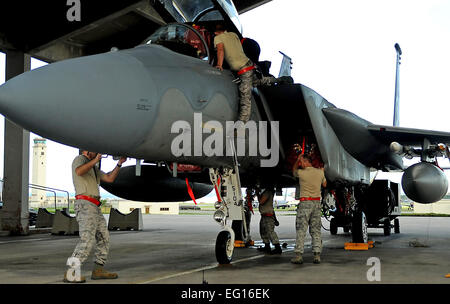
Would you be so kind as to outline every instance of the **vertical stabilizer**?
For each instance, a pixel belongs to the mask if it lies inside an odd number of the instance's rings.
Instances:
[[[279,53],[283,55],[283,59],[281,64],[279,73],[278,77],[287,76],[291,76],[292,63],[291,58],[282,52]]]
[[[401,62],[400,63],[402,52],[402,51],[398,43],[395,44],[396,54],[397,52],[396,61],[396,71],[395,90],[394,107],[394,111],[393,126],[399,126],[399,69]]]

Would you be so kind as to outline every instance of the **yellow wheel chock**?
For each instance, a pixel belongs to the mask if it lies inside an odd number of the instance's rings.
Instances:
[[[367,250],[374,247],[374,243],[373,241],[369,241],[366,243],[345,243],[344,249],[347,250]]]
[[[245,247],[245,243],[241,240],[235,240],[234,245],[235,248],[240,248]]]

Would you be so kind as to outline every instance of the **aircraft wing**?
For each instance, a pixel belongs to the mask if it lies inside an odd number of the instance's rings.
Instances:
[[[387,143],[397,142],[403,145],[421,145],[426,137],[430,142],[435,144],[440,143],[450,144],[450,133],[448,132],[427,130],[410,128],[399,127],[379,125],[368,125],[367,128],[371,133],[380,140]]]

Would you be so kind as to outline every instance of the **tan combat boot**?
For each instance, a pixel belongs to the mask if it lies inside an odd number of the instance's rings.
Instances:
[[[291,259],[291,263],[296,264],[303,264],[303,259],[301,254],[297,254],[296,257],[295,257]]]
[[[313,263],[316,264],[320,264],[321,260],[320,259],[320,253],[314,253]]]
[[[64,274],[63,282],[68,283],[85,283],[86,281],[85,277],[83,276],[80,277],[80,280],[70,281],[67,279],[67,270]]]
[[[91,279],[95,280],[106,279],[116,279],[118,278],[118,274],[116,273],[112,273],[105,270],[104,270],[102,265],[97,265],[96,263],[94,270],[93,270],[91,275]]]

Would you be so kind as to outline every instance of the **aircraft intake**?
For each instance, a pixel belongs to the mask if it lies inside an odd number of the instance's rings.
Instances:
[[[148,165],[141,165],[141,176],[136,176],[136,166],[132,166],[122,167],[114,183],[101,183],[102,187],[109,192],[121,198],[130,200],[148,202],[175,202],[191,200],[187,188],[186,182],[184,178],[172,177],[167,168]],[[189,181],[191,188],[196,199],[200,198],[210,193],[213,189],[213,185],[209,184]]]
[[[448,181],[443,171],[432,163],[421,162],[411,166],[405,170],[402,179],[402,186],[405,193],[410,199],[416,202],[425,204],[432,203],[439,201],[447,194],[448,188]]]

